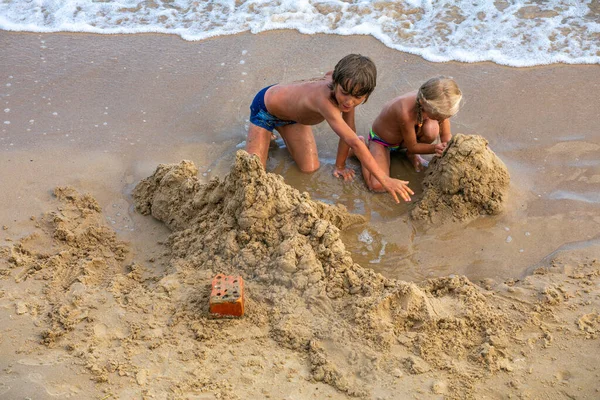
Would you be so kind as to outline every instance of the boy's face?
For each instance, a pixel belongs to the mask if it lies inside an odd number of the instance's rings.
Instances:
[[[358,97],[352,95],[345,91],[340,85],[336,85],[334,93],[335,99],[337,103],[339,109],[343,112],[348,112],[350,111],[360,104],[365,101],[367,95]]]

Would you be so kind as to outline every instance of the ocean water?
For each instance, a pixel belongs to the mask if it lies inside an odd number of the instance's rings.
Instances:
[[[1,0],[0,5],[0,29],[12,31],[51,32],[88,32],[102,34],[131,34],[149,32],[179,35],[186,40],[194,41],[216,36],[248,32],[256,33],[277,29],[294,29],[305,34],[324,33],[342,35],[372,35],[390,48],[418,55],[432,62],[458,61],[467,62],[490,61],[500,64],[519,67],[557,63],[580,64],[600,64],[600,0],[533,0],[529,1],[503,0],[488,1],[458,0],[176,0]]]

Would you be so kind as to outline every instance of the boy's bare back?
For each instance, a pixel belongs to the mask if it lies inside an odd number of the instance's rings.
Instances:
[[[322,122],[332,113],[336,112],[337,108],[333,101],[331,94],[332,72],[328,72],[323,78],[319,78],[312,80],[296,82],[288,84],[279,84],[274,86],[268,90],[265,96],[265,102],[268,109],[275,115],[284,120],[290,120],[305,125],[315,125]]]

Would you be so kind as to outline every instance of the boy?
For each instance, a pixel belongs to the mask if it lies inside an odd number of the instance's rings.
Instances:
[[[407,186],[408,182],[390,178],[375,161],[364,142],[356,136],[354,118],[356,106],[366,101],[376,86],[376,68],[373,62],[367,57],[355,54],[350,54],[339,61],[332,72],[328,72],[323,78],[286,84],[277,84],[262,89],[256,96],[250,108],[251,114],[246,149],[249,154],[257,154],[265,168],[272,131],[276,129],[281,135],[292,157],[302,172],[310,173],[319,168],[318,152],[311,126],[326,120],[335,133],[340,137],[334,175],[349,181],[354,175],[354,171],[345,167],[345,161],[351,149],[374,179],[379,181],[382,189],[389,192],[398,204],[398,194],[406,201],[410,201],[410,195],[415,193]]]
[[[425,162],[419,154],[432,154],[441,155],[452,136],[450,128],[450,118],[458,111],[462,97],[462,93],[453,79],[442,76],[428,79],[417,91],[411,92],[393,99],[385,105],[373,124],[366,142],[373,157],[379,166],[389,175],[390,167],[390,152],[400,149],[406,149],[406,154],[417,172],[421,171]],[[385,190],[367,168],[363,164],[363,176],[370,190],[381,192]],[[433,144],[439,138],[440,143]]]

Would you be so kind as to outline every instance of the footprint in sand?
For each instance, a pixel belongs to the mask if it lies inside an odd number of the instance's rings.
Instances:
[[[12,387],[7,384],[10,382],[8,377],[0,377],[0,396],[1,396],[9,391],[11,388]]]
[[[51,353],[45,355],[41,357],[31,358],[24,358],[17,361],[18,364],[29,366],[49,366],[63,364],[65,360],[64,355],[57,353]]]
[[[45,378],[45,376],[39,373],[30,373],[27,377],[30,381],[43,387],[48,395],[55,397],[70,397],[78,394],[81,390],[75,386],[66,384],[52,384],[48,382]]]

